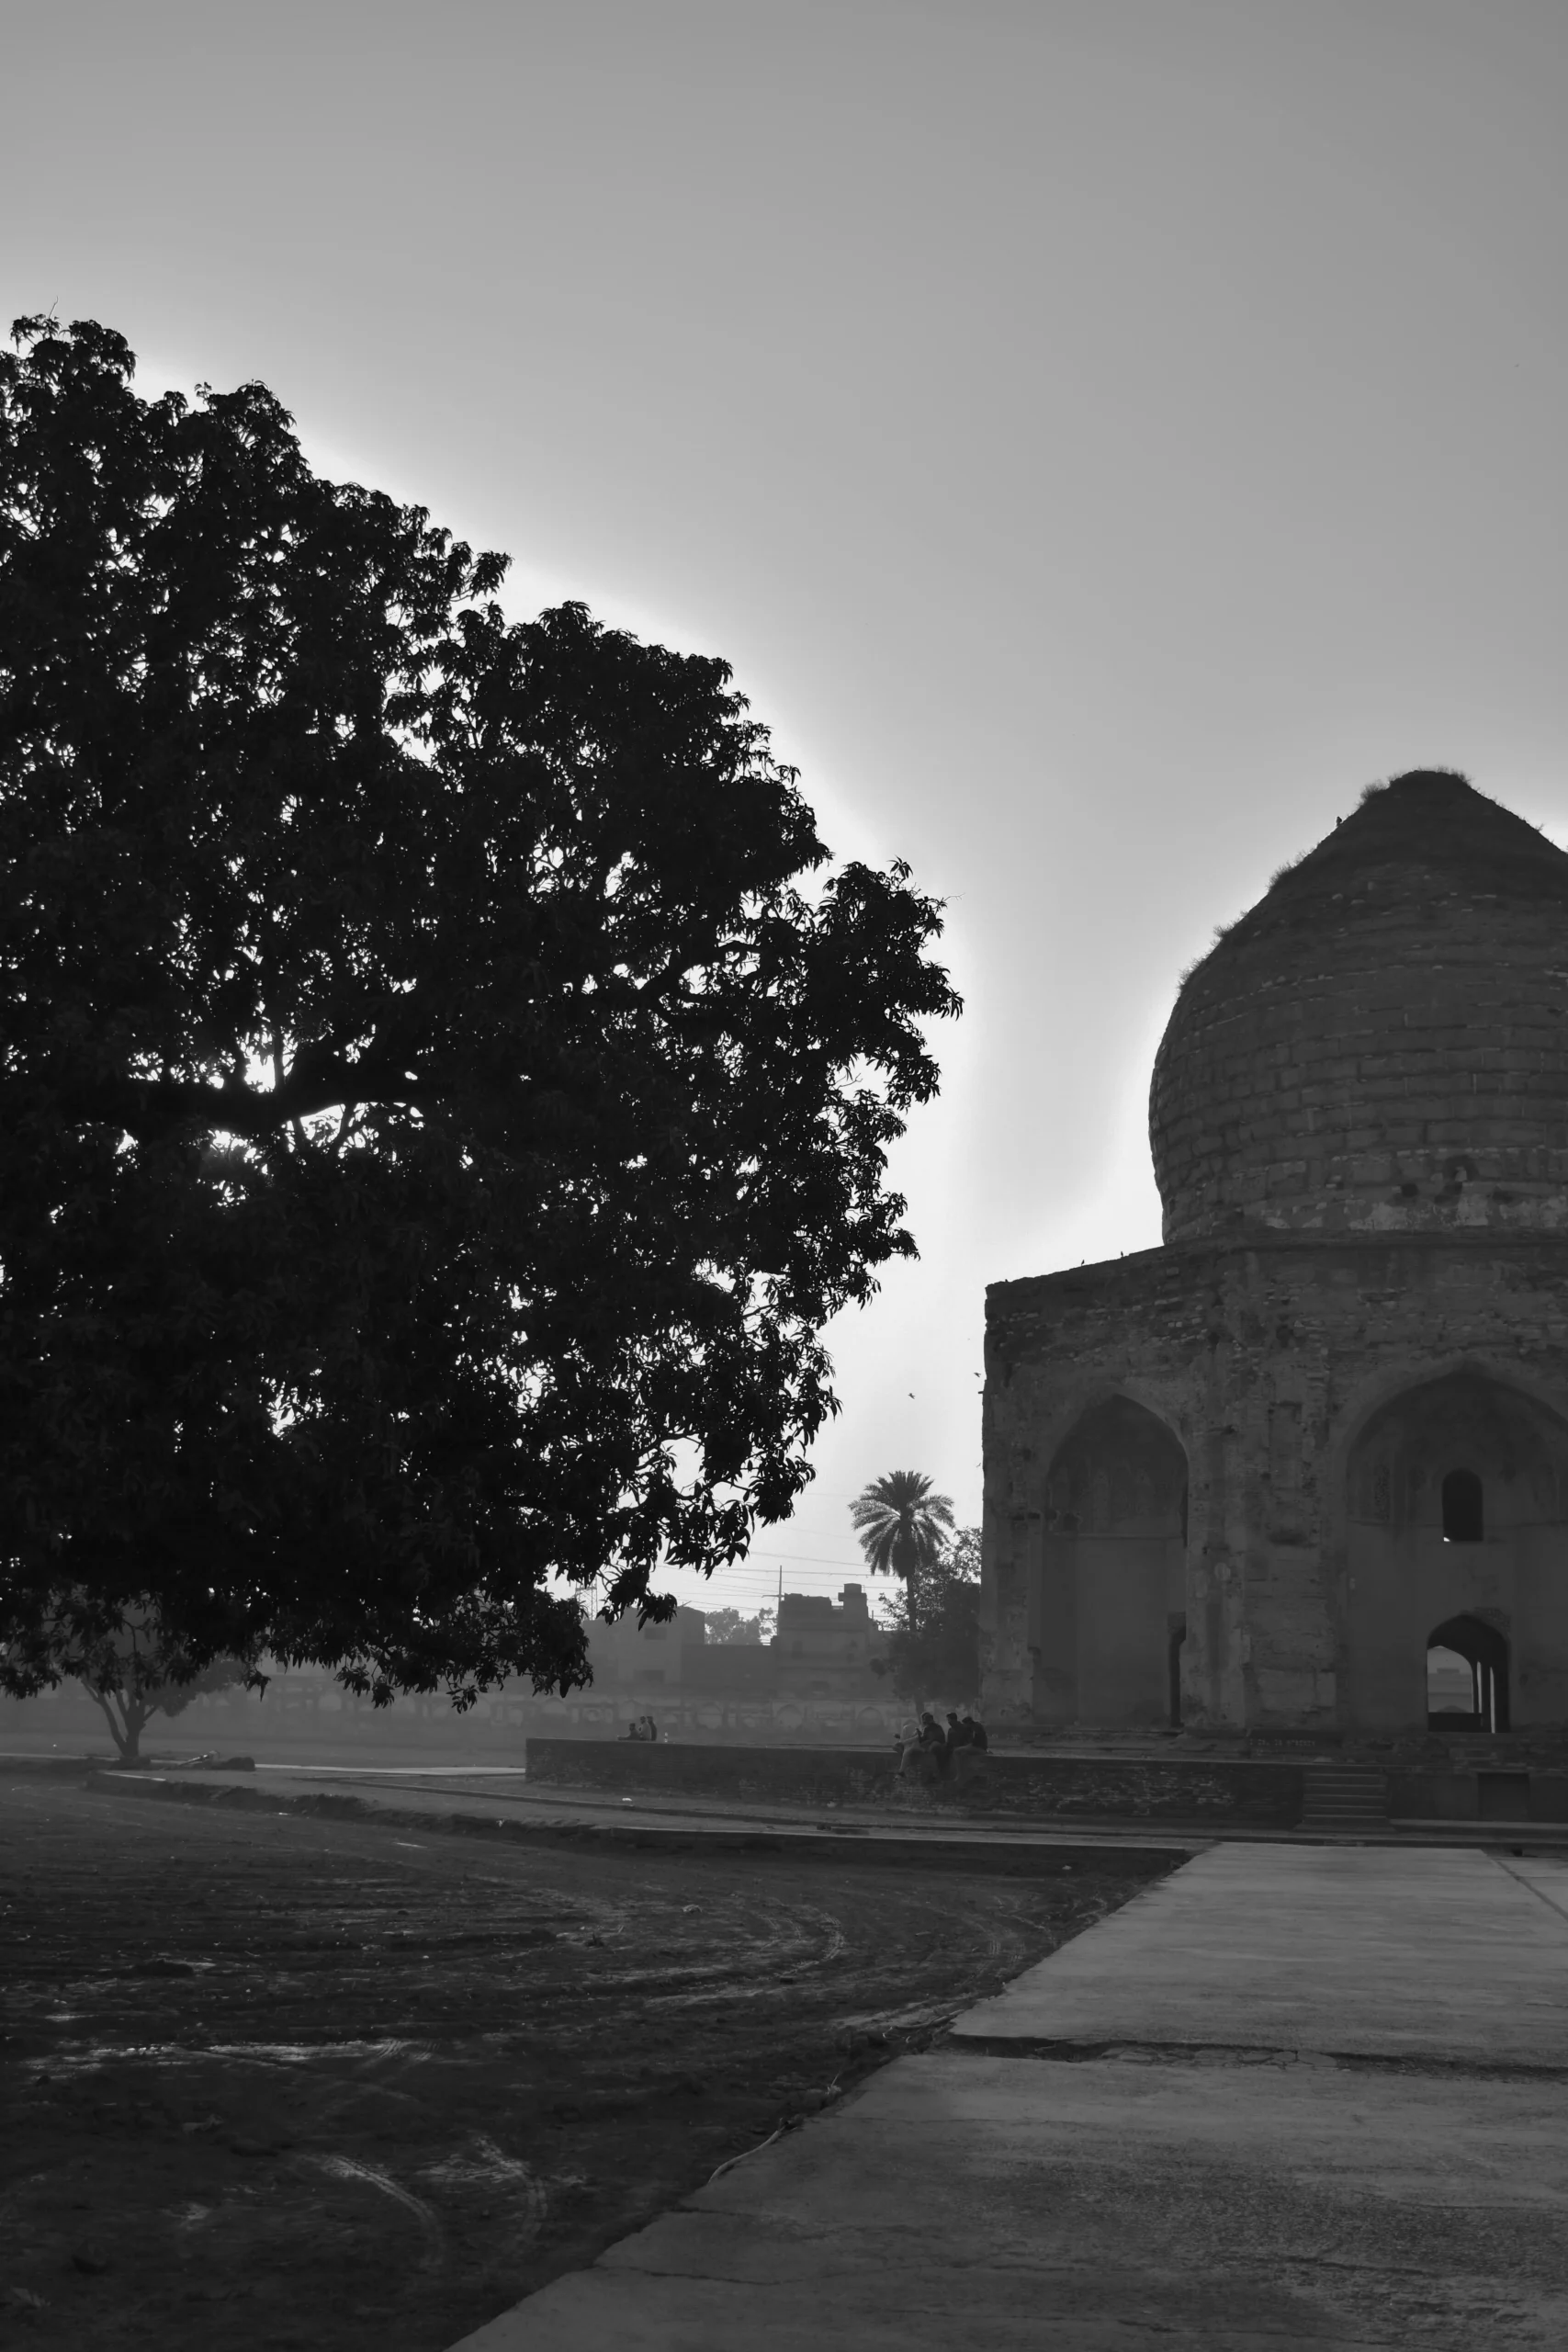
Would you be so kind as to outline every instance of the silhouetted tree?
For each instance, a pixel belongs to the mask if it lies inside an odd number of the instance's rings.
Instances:
[[[911,1610],[908,1590],[883,1605],[882,1615],[888,1634],[885,1670],[897,1694],[913,1702],[937,1701],[956,1705],[976,1703],[980,1694],[979,1620],[980,1530],[972,1527],[958,1529],[951,1543],[918,1568],[914,1579],[915,1607]]]
[[[98,324],[21,321],[0,379],[0,1687],[26,1694],[150,1607],[191,1670],[265,1645],[284,1663],[329,1663],[353,1690],[449,1690],[459,1704],[511,1672],[565,1688],[587,1674],[581,1593],[666,1617],[649,1578],[661,1559],[706,1570],[743,1555],[755,1522],[784,1517],[809,1474],[805,1452],[833,1404],[820,1327],[913,1246],[885,1182],[886,1148],[938,1080],[920,1024],[958,1006],[927,950],[941,919],[901,866],[829,875],[811,813],[718,660],[684,657],[598,626],[576,605],[512,626],[494,600],[505,569],[381,494],[317,478],[265,387],[140,400],[126,344]]]
[[[751,1616],[746,1616],[733,1607],[705,1611],[707,1640],[717,1645],[760,1645],[772,1639],[774,1611],[765,1609]]]
[[[68,1661],[104,1715],[122,1764],[140,1761],[141,1734],[155,1713],[176,1718],[199,1695],[242,1686],[263,1685],[254,1659],[220,1658],[195,1670],[186,1657],[162,1636],[156,1621],[141,1610],[128,1611],[119,1630]]]
[[[919,1571],[941,1556],[953,1523],[951,1498],[932,1492],[930,1477],[912,1471],[895,1471],[871,1482],[851,1504],[851,1513],[868,1567],[873,1574],[895,1573],[905,1579],[909,1624],[917,1623],[916,1580]]]

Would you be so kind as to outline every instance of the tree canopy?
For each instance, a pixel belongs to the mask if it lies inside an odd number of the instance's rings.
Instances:
[[[513,623],[496,601],[506,562],[455,540],[418,508],[311,471],[284,407],[263,385],[141,398],[125,341],[99,324],[24,319],[0,365],[0,1679],[19,1693],[51,1681],[145,1607],[183,1674],[231,1655],[334,1665],[352,1689],[475,1690],[512,1672],[566,1687],[587,1672],[581,1598],[667,1614],[649,1582],[661,1560],[709,1570],[743,1554],[754,1523],[784,1517],[809,1474],[805,1451],[834,1403],[820,1327],[914,1246],[886,1179],[886,1149],[939,1080],[923,1025],[959,1008],[929,948],[942,923],[904,867],[829,866],[810,810],[721,662],[641,643],[570,605]]]
[[[909,1625],[918,1623],[917,1576],[942,1557],[954,1522],[951,1498],[933,1492],[931,1477],[914,1471],[894,1471],[870,1482],[851,1503],[851,1514],[868,1567],[873,1574],[893,1573],[904,1577]]]
[[[772,1640],[775,1617],[774,1610],[763,1609],[750,1617],[732,1606],[705,1610],[706,1641],[713,1645],[759,1646]]]

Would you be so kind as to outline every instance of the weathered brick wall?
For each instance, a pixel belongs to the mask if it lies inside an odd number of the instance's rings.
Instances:
[[[1299,1764],[1254,1760],[1015,1756],[992,1753],[976,1777],[936,1793],[965,1809],[1030,1815],[1225,1823],[1289,1828],[1300,1821],[1303,1775]],[[609,1742],[597,1744],[530,1738],[527,1744],[528,1781],[615,1790],[676,1790],[718,1797],[835,1804],[885,1803],[897,1790],[895,1753],[851,1749],[788,1750]]]
[[[1271,1236],[1241,1245],[1189,1244],[1043,1278],[995,1285],[987,1295],[984,1623],[987,1657],[987,1704],[997,1721],[1032,1719],[1035,1668],[1029,1645],[1029,1593],[1043,1566],[1051,1464],[1077,1422],[1107,1395],[1125,1395],[1156,1414],[1183,1445],[1189,1470],[1184,1714],[1190,1722],[1308,1727],[1348,1723],[1343,1686],[1348,1660],[1346,1460],[1354,1434],[1389,1397],[1461,1365],[1517,1385],[1568,1418],[1568,1243],[1545,1233]]]
[[[1451,1770],[1445,1772],[1391,1772],[1388,1777],[1389,1815],[1397,1820],[1529,1822],[1541,1825],[1568,1823],[1568,1774],[1538,1771],[1490,1772]]]
[[[1125,1819],[1288,1828],[1299,1826],[1303,1810],[1303,1770],[1299,1764],[1274,1761],[1105,1758],[993,1756],[986,1774],[964,1793],[968,1806],[975,1810],[1092,1820]]]
[[[1228,932],[1184,984],[1156,1058],[1151,1094],[1151,1136],[1169,1241],[1230,1235],[1241,1225],[1332,1231],[1568,1226],[1568,856],[1529,826],[1454,777],[1407,776],[1371,797]]]

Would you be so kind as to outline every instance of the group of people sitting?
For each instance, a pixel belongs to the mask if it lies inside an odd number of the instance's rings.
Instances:
[[[947,1710],[945,1729],[930,1710],[922,1713],[918,1724],[908,1723],[895,1739],[900,1754],[899,1776],[924,1775],[933,1769],[939,1777],[952,1772],[957,1754],[964,1750],[987,1750],[989,1742],[983,1724],[966,1705],[960,1711]]]
[[[650,1714],[644,1714],[635,1719],[629,1726],[625,1736],[629,1740],[657,1742],[659,1737],[656,1723]]]

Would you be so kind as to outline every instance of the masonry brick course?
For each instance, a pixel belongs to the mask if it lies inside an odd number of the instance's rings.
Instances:
[[[1151,1095],[1151,1134],[1171,1240],[1258,1221],[1308,1229],[1451,1224],[1480,1172],[1447,1165],[1456,1155],[1485,1156],[1486,1178],[1517,1196],[1489,1204],[1487,1222],[1568,1225],[1568,854],[1455,777],[1398,779],[1284,876],[1187,978],[1157,1059]],[[1309,1136],[1315,1148],[1304,1168],[1298,1143]]]
[[[1462,1603],[1514,1643],[1517,1708],[1533,1722],[1568,1720],[1568,854],[1455,777],[1397,778],[1283,876],[1186,979],[1159,1052],[1151,1091],[1151,1136],[1166,1214],[1166,1247],[1103,1265],[996,1285],[987,1295],[984,1619],[989,1708],[998,1720],[1086,1722],[1085,1691],[1111,1688],[1094,1643],[1111,1643],[1134,1722],[1162,1707],[1166,1641],[1187,1722],[1310,1730],[1425,1723],[1425,1615]],[[1168,1478],[1156,1517],[1116,1522],[1063,1507],[1053,1465],[1080,1455],[1111,1483],[1134,1407],[1176,1438],[1187,1466],[1180,1496]],[[1437,1489],[1440,1445],[1463,1447],[1470,1429],[1484,1432],[1497,1527],[1489,1545],[1445,1549]],[[1423,1499],[1370,1521],[1353,1504],[1374,1473]]]

